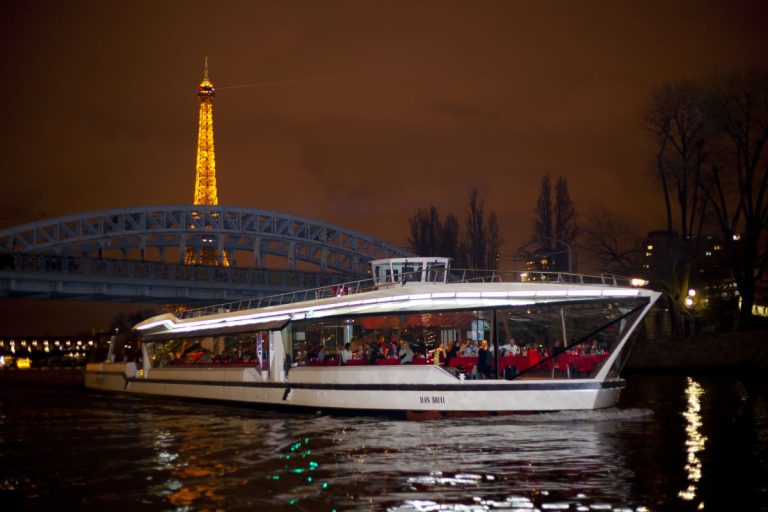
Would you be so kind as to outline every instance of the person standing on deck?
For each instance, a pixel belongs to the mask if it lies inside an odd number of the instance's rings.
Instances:
[[[443,365],[445,361],[446,357],[446,353],[442,340],[433,351],[433,360],[435,365]]]
[[[456,341],[450,343],[451,344],[446,356],[445,363],[447,365],[449,365],[451,360],[459,356],[459,343]]]
[[[485,379],[489,378],[492,372],[491,354],[488,348],[488,343],[486,340],[482,340],[478,352],[478,361],[477,366],[478,378]]]

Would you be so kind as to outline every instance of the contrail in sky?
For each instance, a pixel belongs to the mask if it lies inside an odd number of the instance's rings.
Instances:
[[[253,83],[254,84],[232,85],[216,87],[216,90],[239,89],[245,88],[268,87],[266,86],[296,84],[310,82],[339,80],[353,78],[358,78],[374,76],[381,73],[362,73],[324,76],[310,77],[276,81]]]

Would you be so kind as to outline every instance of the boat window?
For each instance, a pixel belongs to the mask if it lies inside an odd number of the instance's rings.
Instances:
[[[381,353],[392,364],[399,364],[406,347],[425,362],[430,361],[441,344],[447,355],[455,345],[454,355],[471,358],[457,360],[448,364],[472,366],[482,340],[487,340],[500,376],[506,377],[525,371],[521,378],[593,378],[622,340],[622,335],[640,313],[644,299],[633,298],[608,302],[600,301],[563,305],[518,306],[479,311],[463,310],[379,315],[362,317],[310,319],[293,324],[293,332],[290,343],[295,365],[337,365],[347,343],[355,364],[382,364],[370,355],[374,352]],[[623,358],[615,363],[609,375],[617,375],[624,362]]]
[[[375,278],[377,284],[382,284],[392,282],[392,272],[391,268],[389,264],[382,265],[375,265]]]
[[[502,375],[509,376],[525,371],[525,377],[590,378],[595,377],[609,356],[616,350],[626,326],[640,315],[640,309],[622,320],[622,315],[634,310],[642,304],[642,300],[628,299],[612,302],[599,302],[562,305],[548,305],[502,308],[496,310],[496,326]],[[624,360],[616,363],[609,373],[612,377],[618,374]],[[621,354],[629,354],[628,349]]]
[[[445,282],[446,272],[446,262],[428,262],[427,265],[427,274],[426,278],[427,282]]]
[[[393,282],[406,282],[421,281],[421,276],[417,274],[419,265],[406,262],[401,263],[392,263],[393,273]]]
[[[421,258],[415,258],[415,260],[398,259],[394,260],[382,260],[374,264],[372,268],[376,284],[392,283],[423,282],[445,282],[450,259],[446,258],[437,258],[433,259]]]
[[[491,315],[490,311],[448,311],[426,314],[417,313],[384,315],[343,319],[328,319],[308,320],[294,324],[292,343],[295,365],[323,365],[334,364],[347,342],[354,359],[366,363],[370,360],[371,352],[383,350],[387,358],[398,358],[407,343],[412,352],[423,359],[430,359],[441,342],[446,351],[453,342],[462,348],[488,338]]]
[[[268,331],[257,331],[253,332],[214,336],[196,337],[181,337],[164,341],[145,342],[152,367],[159,367],[183,365],[254,365],[258,366],[261,359],[261,366],[265,367],[269,354]]]
[[[421,281],[421,277],[418,273],[417,269],[418,265],[416,264],[409,264],[407,263],[402,266],[402,278],[401,280],[410,282],[417,281]]]
[[[454,342],[460,339],[459,337],[459,333],[458,329],[452,328],[448,329],[441,329],[441,339],[447,342]]]

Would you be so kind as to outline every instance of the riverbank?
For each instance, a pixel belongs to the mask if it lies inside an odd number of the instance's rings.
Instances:
[[[753,332],[735,332],[712,335],[704,335],[693,337],[645,340],[636,342],[626,366],[630,370],[712,369],[742,369],[759,370],[768,369],[768,331],[757,331]]]

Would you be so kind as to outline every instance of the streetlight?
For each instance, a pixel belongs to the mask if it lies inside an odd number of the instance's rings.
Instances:
[[[691,312],[691,329],[692,333],[690,334],[695,334],[695,305],[694,298],[697,292],[693,289],[689,289],[688,294],[685,300],[685,305],[690,308]]]

